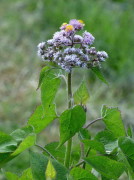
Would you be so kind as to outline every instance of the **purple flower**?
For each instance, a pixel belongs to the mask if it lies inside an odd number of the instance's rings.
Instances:
[[[83,40],[83,37],[79,35],[74,35],[74,42],[79,42],[80,44]]]
[[[67,23],[63,23],[60,28],[61,30],[65,30],[67,25]]]
[[[93,44],[94,40],[95,40],[94,36],[90,33],[86,31],[83,33],[83,44],[89,45]]]
[[[104,51],[99,51],[97,52],[97,56],[100,62],[101,61],[105,61],[106,58],[108,58],[108,54]]]
[[[83,29],[84,23],[82,22],[84,21],[73,19],[69,21],[69,24],[73,26],[75,30],[79,30]]]
[[[39,43],[37,47],[39,48],[37,49],[44,49],[44,48],[46,44],[45,42],[40,42],[42,43]]]
[[[47,41],[47,44],[51,46],[53,45],[54,41],[55,40],[51,39]]]
[[[38,46],[38,54],[43,60],[44,61],[50,61],[59,66],[63,69],[68,72],[70,72],[72,68],[79,67],[81,67],[86,68],[84,67],[90,68],[93,66],[99,66],[100,68],[101,62],[103,62],[108,57],[107,53],[104,51],[97,51],[95,47],[90,47],[90,46],[94,41],[95,39],[92,34],[86,31],[83,34],[83,36],[77,34],[77,31],[83,29],[84,24],[82,20],[79,20],[74,19],[70,20],[69,24],[65,23],[61,24],[60,31],[56,32],[53,36],[53,38],[45,42],[41,42]]]
[[[71,41],[67,36],[66,32],[63,30],[62,31],[56,32],[53,37],[53,42],[55,46],[59,46],[63,44],[64,45],[72,44],[71,43]]]

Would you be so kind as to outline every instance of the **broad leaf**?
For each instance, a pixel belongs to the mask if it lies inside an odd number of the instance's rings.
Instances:
[[[80,140],[89,139],[91,139],[91,135],[89,131],[87,129],[83,128],[80,130],[78,135]]]
[[[11,157],[14,157],[18,155],[22,152],[24,151],[35,144],[36,138],[35,134],[30,134],[32,135],[27,136],[19,145],[15,151],[11,154]]]
[[[97,179],[93,174],[86,170],[78,167],[74,168],[73,168],[70,173],[74,179],[75,180],[97,180]]]
[[[86,114],[82,106],[78,105],[76,106],[71,109],[69,109],[63,112],[60,117],[60,141],[59,146],[60,146],[66,142],[66,141],[72,137],[78,132],[79,132],[81,128],[82,128],[85,123],[86,119]]]
[[[18,180],[34,180],[32,174],[31,168],[29,168],[25,170],[24,171],[21,176]]]
[[[43,79],[43,81],[41,87],[41,96],[42,104],[44,112],[48,112],[46,111],[48,110],[50,106],[52,106],[55,96],[60,85],[61,80],[58,76],[57,78],[54,74],[50,74],[46,77],[48,78]]]
[[[49,160],[49,158],[42,154],[38,153],[31,152],[30,155],[30,159],[32,172],[34,180],[46,180],[45,174]],[[55,180],[67,180],[67,176],[68,170],[62,165],[58,162],[59,161],[53,160],[51,158],[51,162],[56,172],[56,176]]]
[[[123,124],[120,112],[118,109],[119,108],[109,108],[105,106],[103,106],[102,110],[103,120],[108,130],[112,132],[113,133],[115,137],[125,136],[126,132],[125,134],[125,129]]]
[[[19,180],[19,178],[16,174],[9,172],[7,172],[5,173],[7,180]]]
[[[35,133],[39,133],[40,132],[50,124],[53,120],[57,118],[57,116],[55,110],[55,104],[53,104],[49,107],[48,108],[46,112],[43,111],[42,105],[38,106],[35,111],[32,115],[28,121],[28,124],[33,126],[35,131]]]
[[[118,146],[118,142],[116,137],[111,132],[107,130],[103,131],[102,131],[97,134],[95,138],[96,140],[104,144],[105,149],[107,154],[109,154],[113,152]]]
[[[129,158],[134,160],[134,140],[128,137],[121,137],[118,142],[119,146],[124,154],[125,154],[125,156]]]
[[[0,167],[1,167],[7,162],[11,160],[21,153],[22,152],[29,148],[35,144],[36,136],[33,134],[31,134],[25,138],[18,146],[14,152],[10,153],[4,153],[1,155],[0,153]]]
[[[94,169],[104,176],[108,178],[114,179],[119,178],[122,173],[123,173],[125,169],[124,164],[108,158],[109,157],[101,156],[94,156],[86,158],[85,157],[85,161],[91,165]]]
[[[89,95],[88,90],[86,86],[86,83],[83,81],[80,86],[76,91],[73,96],[75,104],[81,104],[85,105],[89,98]]]
[[[6,159],[10,156],[11,152],[9,153],[0,153],[0,167],[4,166],[3,165],[6,161]]]
[[[105,78],[102,72],[101,73],[101,69],[98,67],[92,67],[91,69],[99,79],[103,82],[108,85],[108,83]]]
[[[16,149],[17,145],[17,143],[15,139],[13,139],[13,137],[9,135],[4,133],[5,132],[0,132],[0,153],[3,153],[12,152]]]
[[[110,180],[110,179],[103,176],[101,176],[101,180]]]
[[[18,129],[12,132],[10,135],[19,143],[24,139],[30,134],[34,132],[34,130],[32,126],[26,126],[20,129]]]
[[[128,136],[130,136],[133,140],[134,138],[134,134],[133,127],[131,126],[129,126],[127,130],[127,132]]]
[[[56,173],[55,169],[52,164],[50,160],[49,159],[45,173],[46,178],[51,179],[55,179],[56,175]]]
[[[87,146],[93,149],[102,153],[103,154],[105,154],[105,149],[103,143],[100,142],[96,140],[83,140],[82,142]]]
[[[133,173],[134,170],[134,160],[131,159],[125,156],[125,154],[120,150],[118,150],[117,158],[119,162],[120,162],[124,163],[125,169],[126,167],[126,172],[128,172],[132,178],[133,180],[134,178],[134,171]],[[131,162],[129,161],[132,160]],[[132,162],[133,164],[131,164]]]
[[[65,154],[65,150],[66,150],[65,146],[61,146],[61,147],[57,149],[57,147],[59,143],[60,142],[53,142],[51,143],[46,145],[45,147],[55,158],[56,159],[60,162],[62,162],[63,164]],[[44,152],[45,156],[46,155],[48,154]]]
[[[47,76],[50,72],[51,71],[50,67],[46,66],[42,68],[40,74],[39,81],[37,89],[39,89],[41,84],[42,84],[43,79],[46,78],[47,78]]]

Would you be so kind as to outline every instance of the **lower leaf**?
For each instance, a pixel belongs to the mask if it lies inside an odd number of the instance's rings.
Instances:
[[[84,159],[86,163],[88,163],[102,175],[106,177],[107,178],[115,179],[120,177],[122,173],[123,173],[125,169],[124,164],[116,161],[104,156],[91,156],[93,157],[86,158]]]

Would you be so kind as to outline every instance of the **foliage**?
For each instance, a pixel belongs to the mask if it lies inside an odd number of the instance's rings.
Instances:
[[[46,179],[65,180],[69,179],[76,180],[96,180],[100,176],[104,179],[117,179],[125,172],[131,180],[134,178],[134,167],[133,169],[134,161],[134,141],[132,138],[132,132],[129,128],[129,137],[126,133],[122,120],[120,112],[117,108],[110,108],[104,105],[101,111],[101,119],[105,125],[105,130],[97,133],[95,137],[93,137],[87,127],[93,124],[92,123],[87,126],[84,126],[86,119],[86,112],[84,108],[87,102],[89,95],[85,82],[82,82],[73,96],[76,104],[63,112],[58,116],[55,112],[55,107],[54,100],[60,85],[61,80],[61,76],[58,76],[59,70],[56,75],[52,68],[44,67],[40,75],[39,86],[41,89],[41,97],[42,103],[31,116],[27,123],[28,125],[16,130],[9,135],[2,132],[0,134],[0,166],[2,167],[8,162],[30,147],[35,146],[43,150],[42,152],[34,152],[33,148],[29,151],[30,155],[30,167],[23,172],[21,176],[10,172],[4,172],[8,180],[42,180]],[[60,125],[60,138],[59,142],[53,142],[43,147],[35,143],[37,134],[46,128],[55,118],[59,119]],[[65,167],[64,162],[66,153],[64,143],[77,134],[78,133],[79,141],[81,145],[81,155],[77,160],[73,154],[69,163],[69,168]],[[98,173],[97,175],[92,172],[94,168]],[[51,89],[49,88],[51,83]]]

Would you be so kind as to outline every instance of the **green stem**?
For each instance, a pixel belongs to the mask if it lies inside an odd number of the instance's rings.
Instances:
[[[71,151],[72,142],[72,138],[70,138],[67,143],[66,151],[65,158],[65,162],[64,163],[67,168],[69,168],[70,161]],[[71,73],[72,72],[68,73],[68,108],[71,108],[72,106],[72,95],[71,80]]]

